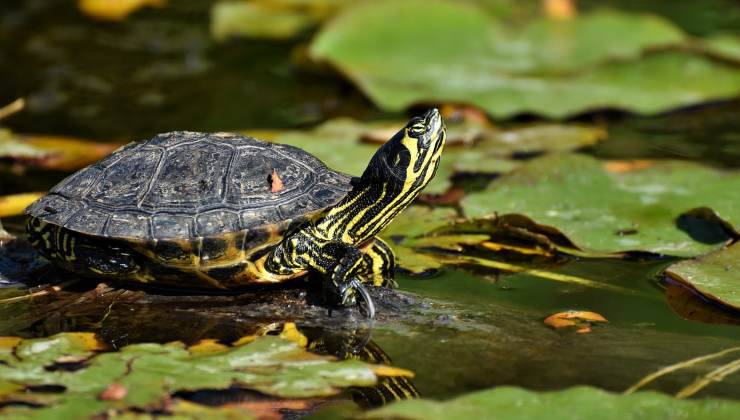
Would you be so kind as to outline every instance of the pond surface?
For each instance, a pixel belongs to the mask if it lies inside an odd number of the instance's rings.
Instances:
[[[309,126],[335,116],[350,116],[366,120],[390,116],[375,109],[356,89],[326,69],[300,67],[289,60],[302,55],[302,43],[235,40],[216,45],[208,36],[207,1],[177,1],[165,10],[144,11],[122,24],[94,23],[80,16],[68,1],[33,1],[0,4],[0,104],[27,97],[28,110],[2,123],[17,132],[58,134],[112,141],[147,138],[159,132],[174,130],[220,131]],[[547,270],[619,286],[635,293],[628,294],[551,281],[530,275],[445,269],[425,278],[399,274],[400,289],[414,302],[402,307],[408,314],[381,316],[372,328],[371,339],[399,366],[416,372],[413,382],[424,397],[442,398],[498,385],[517,385],[539,390],[559,389],[580,383],[621,392],[646,375],[666,365],[740,345],[738,326],[705,324],[684,320],[667,303],[659,275],[672,259],[637,259],[629,260],[572,260]],[[41,336],[63,331],[95,331],[114,346],[140,341],[162,342],[211,338],[229,341],[258,326],[281,319],[267,314],[251,314],[252,306],[242,301],[206,298],[169,299],[155,304],[108,300],[76,300],[67,295],[56,303],[49,297],[0,307],[0,335]],[[604,124],[610,138],[586,151],[600,158],[679,158],[724,167],[740,167],[740,102],[734,101],[681,110],[657,117],[638,117],[614,112],[583,115],[576,120]],[[594,310],[609,320],[589,334],[555,331],[542,323],[548,315],[567,310]],[[66,175],[60,172],[29,171],[21,176],[4,167],[0,183],[2,194],[48,189]],[[739,26],[740,13],[720,13],[726,2],[705,1],[711,13],[689,30],[698,33]],[[693,380],[700,370],[686,370],[656,382],[651,388],[673,394]],[[740,375],[705,388],[699,395],[740,399]],[[336,323],[323,329],[302,314],[290,319],[322,336],[350,328]],[[680,22],[687,19],[667,1],[653,7]],[[3,220],[8,230],[20,232],[21,219]],[[611,2],[627,8],[637,2]]]

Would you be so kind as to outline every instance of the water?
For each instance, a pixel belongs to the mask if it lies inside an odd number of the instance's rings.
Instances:
[[[237,40],[215,45],[208,37],[206,1],[177,1],[164,10],[144,11],[123,24],[94,23],[78,14],[68,1],[33,1],[0,4],[0,104],[25,96],[29,103],[27,111],[2,122],[17,132],[69,135],[106,141],[138,139],[169,130],[225,131],[243,129],[304,127],[338,115],[369,119],[384,117],[363,96],[328,70],[297,66],[288,57],[299,57],[307,37],[297,42]],[[619,392],[659,367],[740,344],[737,326],[703,324],[687,321],[675,314],[665,300],[658,275],[670,260],[577,260],[547,269],[616,285],[640,294],[636,296],[546,280],[525,274],[508,275],[447,269],[427,279],[400,275],[399,286],[417,300],[404,315],[380,317],[370,336],[398,365],[416,371],[414,382],[424,397],[445,397],[497,385],[518,385],[544,390],[586,383]],[[115,346],[140,341],[195,340],[208,337],[228,341],[276,319],[248,312],[252,307],[238,300],[189,297],[152,303],[112,299],[112,291],[83,303],[71,299],[43,299],[0,307],[0,335],[33,336],[80,330],[95,331]],[[740,167],[740,101],[729,101],[647,118],[617,113],[583,115],[577,119],[606,124],[611,138],[587,151],[601,158],[673,158],[693,160],[721,167]],[[597,311],[610,321],[588,334],[563,333],[546,327],[542,320],[553,313],[572,309]],[[29,171],[21,176],[3,167],[0,188],[1,194],[47,189],[66,175],[60,172]],[[740,20],[737,13],[720,13],[726,2],[705,1],[710,12],[687,30],[700,35],[730,28]],[[739,398],[740,379],[737,374],[702,391],[699,395]],[[699,372],[690,370],[659,381],[653,388],[674,393],[692,380]],[[322,328],[297,315],[297,320],[318,336],[338,334],[344,327],[333,325]],[[656,1],[655,8],[681,24],[690,13]],[[18,229],[21,220],[11,218],[5,225]],[[620,5],[631,7],[634,2],[620,1]]]

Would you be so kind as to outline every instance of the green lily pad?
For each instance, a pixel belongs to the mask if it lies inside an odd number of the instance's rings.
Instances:
[[[736,62],[740,62],[740,39],[737,35],[726,33],[728,34],[716,34],[701,41],[702,46],[707,49],[710,53],[715,54],[725,59],[732,60]]]
[[[413,0],[400,3],[388,0],[369,2],[346,8],[325,26],[312,43],[310,51],[315,59],[328,61],[359,86],[377,104],[386,110],[399,111],[417,103],[456,102],[475,104],[496,117],[506,117],[525,112],[532,112],[551,117],[562,117],[596,108],[619,108],[645,113],[654,113],[680,106],[737,95],[740,91],[740,74],[734,66],[690,51],[652,51],[660,48],[685,43],[685,37],[675,26],[655,16],[607,12],[585,14],[563,21],[540,18],[526,25],[510,28],[473,4],[438,0],[430,1]]]
[[[669,266],[666,270],[666,274],[672,278],[690,287],[711,300],[740,311],[740,263],[740,245],[735,244],[728,247],[707,255],[691,260],[682,261]]]
[[[425,400],[414,400],[395,403],[366,413],[362,418],[371,419],[391,418],[396,419],[452,420],[457,419],[521,419],[544,418],[552,419],[595,418],[603,419],[648,418],[684,419],[693,418],[734,419],[740,416],[740,402],[714,399],[694,400],[679,400],[666,395],[654,392],[640,392],[629,395],[615,394],[588,387],[578,387],[556,392],[537,392],[511,387],[497,387],[499,388],[471,393],[448,401],[441,402]]]
[[[223,1],[215,3],[211,8],[211,33],[214,39],[223,40],[231,36],[240,36],[256,38],[286,39],[291,38],[310,28],[315,26],[332,15],[341,7],[347,4],[349,0],[254,0],[249,2],[241,1]]]
[[[132,408],[147,409],[160,407],[173,392],[206,389],[226,389],[234,385],[258,391],[264,394],[286,398],[328,396],[336,394],[343,388],[353,386],[367,386],[375,384],[379,375],[407,374],[401,370],[369,364],[355,360],[337,361],[331,358],[310,353],[296,343],[274,336],[258,337],[248,344],[231,347],[221,346],[207,352],[187,349],[182,343],[157,344],[151,343],[129,345],[116,352],[98,353],[99,344],[91,334],[62,333],[48,338],[28,340],[0,340],[0,354],[4,363],[0,363],[0,402],[19,402],[43,406],[39,408],[21,408],[10,405],[0,408],[0,415],[16,416],[27,415],[52,418],[86,418],[110,409],[127,410]],[[33,386],[63,386],[60,393],[35,392]],[[70,370],[57,368],[58,363],[82,363],[77,368]],[[6,350],[11,346],[15,349],[10,355]]]
[[[524,215],[541,226],[540,232],[548,235],[560,232],[579,248],[587,251],[603,253],[633,251],[643,251],[680,256],[696,256],[716,249],[727,243],[730,237],[724,230],[733,229],[736,236],[740,222],[740,209],[735,205],[736,197],[729,192],[740,190],[740,175],[735,172],[726,172],[686,162],[661,162],[644,169],[612,174],[596,159],[582,155],[552,155],[533,160],[492,182],[486,190],[468,195],[461,203],[467,217],[481,217],[497,213],[505,217],[509,214]]]
[[[412,205],[397,217],[381,235],[385,240],[393,245],[397,265],[408,272],[414,274],[423,274],[444,267],[444,261],[429,252],[433,250],[451,251],[460,252],[465,245],[476,245],[488,239],[489,235],[485,233],[473,232],[445,232],[444,228],[451,226],[458,221],[457,211],[449,208],[432,208]],[[455,257],[447,256],[448,260]]]

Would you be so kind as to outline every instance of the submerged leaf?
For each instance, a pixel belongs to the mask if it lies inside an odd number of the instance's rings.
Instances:
[[[681,401],[660,393],[650,392],[643,392],[627,395],[615,394],[589,387],[576,387],[561,391],[543,392],[530,391],[512,387],[499,387],[494,389],[475,392],[443,402],[424,400],[414,400],[398,402],[366,413],[362,418],[371,419],[380,419],[384,418],[432,420],[439,419],[523,419],[542,418],[553,419],[592,418],[621,420],[627,418],[691,418],[734,419],[740,415],[740,402],[727,400],[711,399],[688,401]]]
[[[687,260],[676,263],[666,269],[666,274],[672,278],[695,290],[707,298],[722,305],[728,306],[740,312],[740,244],[737,243],[728,247],[707,255],[691,260]]]
[[[400,3],[386,0],[366,2],[347,8],[322,29],[311,45],[311,54],[317,59],[328,61],[359,86],[373,101],[386,110],[398,111],[415,104],[452,102],[473,104],[498,117],[506,117],[525,112],[532,112],[551,117],[562,117],[596,108],[620,108],[646,113],[653,113],[684,105],[733,96],[740,92],[740,73],[732,66],[689,51],[651,51],[685,42],[685,37],[678,28],[656,16],[608,12],[585,14],[566,20],[540,18],[522,26],[507,27],[494,16],[468,2],[412,0]]]

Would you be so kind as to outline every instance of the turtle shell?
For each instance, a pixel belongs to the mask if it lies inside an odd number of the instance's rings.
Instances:
[[[51,189],[50,193],[32,204],[26,211],[28,215],[75,232],[93,236],[129,240],[143,240],[175,238],[211,237],[267,225],[279,225],[282,230],[340,201],[350,189],[350,176],[330,170],[318,159],[305,151],[291,146],[264,142],[253,138],[229,133],[179,132],[163,133],[146,141],[126,145],[104,159],[73,174]],[[271,179],[274,170],[282,182],[282,189],[273,193]]]

